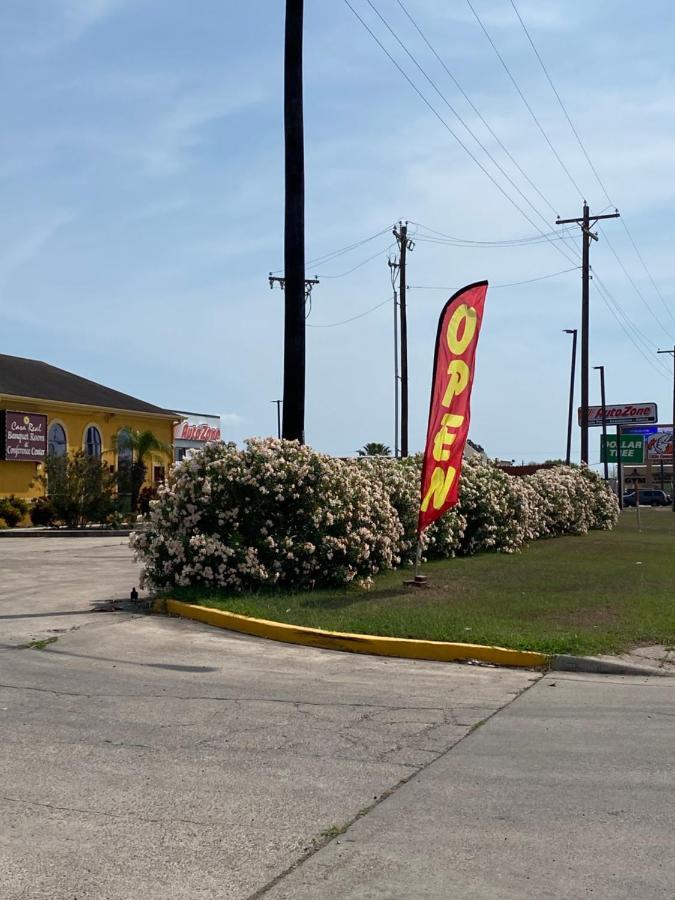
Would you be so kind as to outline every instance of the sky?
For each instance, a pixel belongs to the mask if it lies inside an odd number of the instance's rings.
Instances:
[[[307,323],[307,442],[323,451],[348,456],[369,440],[394,445],[393,311],[388,263],[396,221],[409,221],[408,292],[411,450],[424,446],[436,324],[443,302],[462,285],[487,278],[490,282],[473,392],[470,436],[493,457],[529,461],[564,456],[571,342],[562,329],[580,327],[579,230],[559,241],[554,218],[580,216],[583,198],[595,213],[619,208],[623,220],[607,220],[592,247],[590,365],[606,365],[607,403],[658,402],[661,422],[670,422],[672,379],[671,357],[655,355],[675,342],[675,222],[671,213],[675,196],[675,8],[664,0],[645,6],[624,0],[515,2],[600,179],[589,166],[508,0],[472,0],[473,5],[551,144],[544,138],[465,0],[404,0],[405,7],[443,60],[443,69],[396,0],[349,1],[437,112],[432,112],[343,1],[305,0],[306,275],[319,277]],[[3,35],[0,152],[0,352],[43,360],[164,407],[222,415],[224,439],[276,433],[276,398],[282,397],[283,295],[266,280],[283,262],[283,2],[251,0],[244,4],[174,0],[5,0],[0,6],[0,29]],[[538,243],[496,245],[435,243],[438,232],[474,243],[539,237]],[[375,6],[437,87],[437,92],[376,15]],[[599,460],[599,429],[591,430],[591,463]],[[591,403],[599,403],[598,373],[591,372]],[[357,242],[356,248],[320,263],[311,262]],[[473,102],[470,107],[446,68]]]

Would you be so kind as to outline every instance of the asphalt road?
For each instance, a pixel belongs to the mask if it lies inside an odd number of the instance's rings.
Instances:
[[[0,539],[0,896],[9,900],[153,900],[157,898],[501,898],[546,897],[671,898],[675,890],[671,853],[675,680],[540,677],[532,672],[372,658],[259,641],[181,620],[91,610],[108,608],[110,599],[126,597],[138,574],[127,549],[116,539]],[[45,636],[58,638],[41,650],[18,647]]]

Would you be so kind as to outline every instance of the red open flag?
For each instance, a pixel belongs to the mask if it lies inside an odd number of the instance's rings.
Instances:
[[[428,428],[422,472],[421,501],[418,522],[418,534],[457,503],[462,462],[470,421],[470,399],[474,373],[475,353],[481,325],[488,283],[483,281],[465,287],[452,296],[445,305],[440,315],[436,343]]]

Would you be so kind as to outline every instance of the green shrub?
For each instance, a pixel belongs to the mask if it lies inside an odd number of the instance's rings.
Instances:
[[[71,455],[60,457],[48,456],[45,463],[45,473],[40,479],[52,504],[57,518],[69,527],[83,527],[89,523],[103,523],[114,509],[114,490],[116,485],[115,476],[110,473],[108,465],[97,458],[85,455],[81,450]]]
[[[57,517],[54,505],[50,498],[46,497],[40,497],[33,501],[29,513],[32,524],[37,527],[44,527],[53,525]]]
[[[0,516],[5,522],[8,527],[16,527],[28,512],[28,505],[26,501],[12,494],[6,497],[0,498]]]

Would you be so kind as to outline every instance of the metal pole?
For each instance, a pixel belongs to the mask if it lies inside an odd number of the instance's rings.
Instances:
[[[622,426],[617,425],[617,488],[619,507],[622,511],[623,507],[623,471],[621,453],[621,438]]]
[[[285,241],[284,245],[285,307],[283,411],[283,438],[304,442],[305,418],[305,274],[304,219],[304,139],[303,116],[303,0],[286,0],[284,78],[285,191]]]
[[[675,345],[672,350],[658,350],[658,353],[665,353],[673,356],[673,398],[671,444],[671,483],[672,505],[672,510],[675,514]]]
[[[569,398],[568,421],[567,434],[566,457],[566,464],[570,466],[571,460],[571,448],[573,420],[574,392],[576,359],[577,337],[577,329],[565,329],[564,332],[573,335],[572,348],[571,371]]]
[[[418,537],[416,552],[415,564],[414,573],[414,577],[415,581],[418,581],[420,577],[422,546],[421,533]]]
[[[604,459],[604,478],[606,482],[609,477],[608,466],[607,437],[606,397],[605,392],[605,366],[595,366],[594,369],[599,370],[600,374],[601,390],[602,418],[602,424],[603,444],[605,448]]]
[[[277,435],[280,440],[281,436],[281,406],[283,402],[282,400],[279,399],[271,401],[272,403],[276,404],[277,408],[277,430],[278,434]]]

